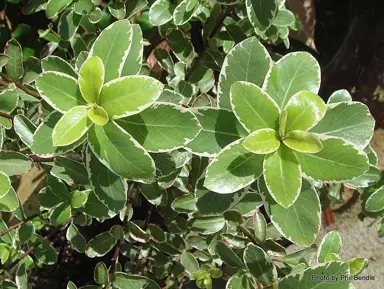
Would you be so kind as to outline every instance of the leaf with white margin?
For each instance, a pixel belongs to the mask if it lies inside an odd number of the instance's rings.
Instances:
[[[340,89],[332,93],[327,102],[327,104],[331,104],[343,102],[348,102],[352,101],[352,97],[348,91],[344,89]]]
[[[98,56],[104,64],[105,70],[105,77],[104,81],[105,83],[120,77],[126,59],[129,52],[130,44],[132,36],[132,26],[128,20],[129,19],[125,19],[114,22],[102,31],[93,44],[88,57],[94,56]]]
[[[365,209],[369,212],[378,212],[384,210],[384,186],[382,186],[374,192],[370,196],[367,200],[365,205]]]
[[[281,146],[278,150],[273,153],[266,156],[263,165],[263,169],[264,179],[269,192],[275,201],[284,208],[289,208],[297,199],[299,197],[302,183],[301,169],[296,157],[291,149],[290,149],[285,146]]]
[[[274,264],[268,254],[260,247],[251,243],[247,245],[244,251],[244,257],[243,255],[244,262],[248,270],[263,286],[267,286],[272,284],[277,281],[277,273],[276,268]]]
[[[35,81],[36,87],[39,93],[44,100],[51,106],[63,114],[75,106],[82,105],[86,104],[82,96],[76,79],[66,74],[58,72],[45,72],[38,77]]]
[[[87,58],[85,62],[82,65],[79,72],[79,87],[83,97],[88,103],[98,103],[101,91],[104,81],[105,72],[104,65],[102,61],[98,56],[92,56]]]
[[[199,134],[201,127],[196,117],[191,111],[180,106],[167,103],[161,103],[157,102],[150,107],[138,114],[130,116],[126,118],[115,121],[147,150],[151,152],[161,152],[170,151],[182,147],[194,139]]]
[[[367,155],[369,160],[370,165],[377,166],[378,166],[378,157],[377,153],[373,149],[371,145],[368,145],[365,149],[364,147],[364,151]]]
[[[33,164],[31,160],[23,154],[16,152],[0,151],[0,165],[1,171],[8,175],[8,176],[19,175],[23,174],[31,170]]]
[[[335,106],[328,108],[323,118],[316,126],[311,129],[312,132],[324,135],[342,138],[354,144],[362,149],[368,145],[373,135],[375,124],[375,120],[370,113],[369,109],[365,104],[358,102],[343,102],[335,105]]]
[[[191,230],[199,232],[204,235],[210,235],[215,233],[218,232],[224,228],[226,222],[223,216],[203,216],[205,217],[200,217],[194,218],[191,224]]]
[[[83,138],[67,146],[62,146],[58,147],[53,145],[52,135],[54,127],[60,119],[62,115],[58,111],[54,111],[47,116],[43,123],[41,123],[34,133],[33,137],[33,141],[31,147],[31,151],[38,156],[43,157],[52,157],[57,156],[70,151],[79,146],[84,140]]]
[[[210,190],[222,194],[229,194],[237,191],[254,182],[262,173],[262,166],[264,155],[260,155],[254,154],[245,149],[241,144],[244,139],[240,139],[228,145],[212,160],[207,169],[206,178],[203,185]]]
[[[0,211],[3,212],[12,212],[16,210],[19,206],[19,201],[16,194],[15,190],[11,187],[10,188],[6,194],[1,197],[0,198]]]
[[[279,283],[279,288],[290,289],[296,289],[300,288],[311,289],[349,289],[350,281],[346,278],[341,279],[340,276],[349,276],[350,272],[348,263],[337,262],[331,262],[321,266],[313,267],[307,269],[294,275],[289,275],[281,279]],[[321,277],[329,277],[329,280],[325,280]],[[337,279],[331,277],[338,277]],[[320,276],[317,278],[315,277]]]
[[[121,73],[121,77],[129,75],[134,75],[139,73],[142,67],[143,57],[143,38],[142,31],[139,24],[132,24],[132,35],[129,48],[129,51],[125,60]]]
[[[98,104],[93,104],[89,106],[88,112],[87,114],[90,120],[97,125],[102,126],[108,123],[109,119],[109,117],[107,113],[102,107],[97,105]]]
[[[102,164],[118,175],[128,179],[143,180],[151,180],[155,175],[155,167],[154,162],[146,150],[129,134],[116,124],[114,122],[110,122],[106,125],[101,127],[95,125],[88,131],[88,139],[91,150],[98,158]]]
[[[121,118],[139,113],[149,107],[157,100],[161,93],[164,85],[160,81],[148,76],[127,76],[125,77],[119,78],[105,84],[102,89],[100,99],[100,105],[108,112],[109,116],[115,119]]]
[[[245,266],[243,260],[229,247],[223,242],[222,241],[218,241],[216,247],[216,252],[217,254],[223,262],[229,266],[237,268],[244,268]]]
[[[285,145],[294,150],[297,151],[305,153],[316,153],[322,150],[323,147],[321,142],[319,138],[315,135],[311,133],[304,131],[296,130],[292,130],[284,137],[283,141]]]
[[[247,150],[256,154],[268,154],[273,152],[277,150],[280,146],[280,141],[278,133],[273,129],[268,128],[264,129],[260,129],[253,132],[245,138],[242,144]]]
[[[11,90],[7,89],[0,92],[0,111],[8,114],[12,112],[17,106],[19,98],[18,94],[16,90]]]
[[[76,71],[70,64],[60,57],[52,55],[46,57],[41,60],[41,65],[43,72],[58,72],[66,74],[75,78],[79,77],[78,76],[78,73]]]
[[[315,126],[324,116],[326,112],[326,106],[323,100],[317,95],[309,91],[301,91],[292,96],[292,97],[288,102],[285,108],[287,114],[286,118],[285,129],[285,133],[289,132],[293,130],[297,130],[306,131]]]
[[[341,248],[342,244],[342,242],[340,234],[336,231],[331,231],[326,234],[323,238],[319,246],[318,252],[317,255],[317,262],[320,263],[324,263],[326,262],[326,258],[328,254],[338,254]]]
[[[300,194],[296,201],[288,208],[285,208],[276,203],[270,195],[264,181],[264,179],[260,178],[258,184],[259,189],[265,196],[268,204],[267,207],[267,211],[275,228],[287,239],[296,244],[306,246],[310,246],[315,241],[320,229],[321,221],[321,210],[319,197],[311,184],[307,181],[303,181]]]
[[[290,53],[281,58],[273,65],[271,67],[266,77],[266,79],[263,85],[263,89],[272,97],[281,108],[284,108],[292,96],[298,92],[304,90],[310,91],[316,94],[319,90],[320,86],[320,67],[316,59],[307,52],[296,52],[294,53]]]
[[[377,166],[370,165],[370,167],[368,171],[362,175],[352,180],[346,181],[343,183],[348,187],[354,189],[361,188],[365,188],[370,186],[378,182],[381,178],[381,170],[376,167]]]
[[[301,166],[303,173],[314,180],[326,182],[340,182],[353,179],[354,178],[364,174],[369,168],[368,159],[364,152],[352,144],[340,138],[326,138],[322,140],[323,149],[320,152],[312,154],[302,153],[296,151],[295,153]]]
[[[202,127],[201,131],[194,140],[186,145],[193,153],[200,156],[213,157],[217,155],[224,147],[231,143],[248,134],[247,132],[238,121],[235,115],[230,111],[223,109],[211,107],[200,107],[192,110],[196,116]]]
[[[52,138],[54,146],[66,146],[71,144],[77,141],[87,132],[89,128],[92,124],[88,117],[88,106],[76,106],[65,113],[57,123],[53,130]]]
[[[93,258],[97,257],[101,257],[108,253],[115,245],[117,241],[117,239],[108,231],[100,234],[96,236],[88,242],[85,252],[88,257]]]
[[[151,24],[155,26],[159,26],[164,24],[170,21],[173,17],[174,5],[167,0],[158,0],[154,2],[150,8],[149,13],[149,20]]]
[[[230,99],[233,111],[240,122],[244,127],[246,129],[251,132],[258,130],[258,129],[269,128],[277,130],[278,126],[280,111],[277,105],[271,97],[258,86],[249,82],[239,81],[232,84],[230,91]]]
[[[218,87],[218,103],[220,108],[231,109],[230,98],[230,89],[232,84],[237,81],[246,81],[261,86],[267,73],[270,68],[272,60],[268,52],[256,37],[251,37],[234,46],[230,52],[227,55],[225,59],[220,73]]]
[[[196,11],[199,7],[200,6],[198,1],[196,0],[183,0],[175,9],[173,13],[173,16],[174,24],[178,26],[184,25],[186,23],[191,19]]]
[[[29,147],[31,147],[33,140],[33,136],[36,129],[36,127],[28,118],[23,115],[16,115],[14,118],[14,129],[17,134],[22,142]]]
[[[254,283],[253,280],[251,281],[250,277],[249,277],[244,273],[237,273],[233,275],[232,275],[230,279],[228,281],[226,285],[225,289],[252,289],[254,288],[252,284]]]
[[[261,31],[265,31],[272,23],[276,16],[276,12],[278,11],[278,5],[276,0],[246,0],[246,8],[248,17],[250,21],[254,27]]]
[[[4,173],[0,171],[0,198],[1,198],[7,194],[11,187],[11,183],[9,177]]]

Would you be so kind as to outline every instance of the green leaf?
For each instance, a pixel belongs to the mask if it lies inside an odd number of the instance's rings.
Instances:
[[[41,60],[41,64],[43,72],[58,72],[66,74],[75,78],[79,77],[77,73],[74,69],[70,64],[60,57],[52,55],[46,57]]]
[[[378,212],[383,210],[384,208],[384,186],[383,186],[373,192],[367,200],[365,205],[365,209],[369,212]]]
[[[88,117],[88,106],[76,106],[65,113],[57,123],[53,130],[52,138],[54,146],[67,146],[77,141],[86,134],[92,123]]]
[[[150,279],[147,278],[143,276],[135,275],[129,275],[125,273],[121,272],[116,272],[115,274],[115,278],[113,282],[113,286],[119,289],[140,289],[144,288],[153,289],[159,289],[156,287],[151,287],[147,285],[150,284]]]
[[[34,232],[34,225],[31,223],[24,223],[24,224],[20,226],[19,231],[18,229],[19,240],[21,244],[25,244],[32,236],[32,235]]]
[[[258,129],[269,128],[277,130],[278,126],[280,111],[277,105],[270,96],[256,85],[248,82],[239,81],[232,84],[230,92],[230,97],[233,110],[240,122],[248,131],[252,132],[258,130]]]
[[[277,14],[274,20],[273,21],[273,25],[277,26],[278,27],[283,27],[293,25],[295,22],[296,21],[295,16],[291,11],[284,9],[278,9]]]
[[[368,265],[368,260],[364,258],[354,258],[348,261],[348,262],[350,269],[350,273],[352,276],[355,275],[361,274],[366,268]]]
[[[37,247],[34,251],[34,256],[42,263],[46,265],[52,265],[56,263],[57,261],[57,253],[55,249],[50,244],[47,240],[42,240],[42,244]],[[40,239],[44,239],[43,238],[39,236]]]
[[[270,69],[266,77],[263,87],[269,95],[271,95],[278,105],[283,109],[291,97],[300,91],[305,90],[317,94],[320,86],[320,68],[316,59],[306,52],[296,52],[294,53],[289,53],[277,61]]]
[[[209,215],[213,215],[222,214],[229,209],[233,201],[233,194],[219,194],[215,192],[210,191],[201,186],[199,186],[196,191],[196,195],[197,199],[196,206],[198,211],[200,215],[204,216]]]
[[[101,257],[108,253],[115,245],[117,241],[117,239],[109,232],[104,232],[100,234],[99,234],[89,241],[86,247],[86,251],[85,252],[88,257],[93,258],[97,257]]]
[[[367,155],[369,160],[370,165],[377,166],[378,164],[378,157],[377,153],[373,149],[371,145],[368,145],[364,150],[364,151]]]
[[[28,289],[29,287],[28,281],[28,277],[25,266],[25,263],[22,263],[17,269],[15,279],[17,286],[18,289]]]
[[[246,0],[246,8],[248,17],[253,26],[258,29],[262,31],[266,30],[271,24],[276,16],[276,13],[278,9],[277,0]]]
[[[352,97],[348,91],[344,89],[343,89],[333,92],[332,94],[329,98],[327,102],[327,104],[331,104],[343,102],[348,102],[352,101]]]
[[[23,61],[23,52],[21,47],[18,41],[14,39],[10,39],[6,44],[5,46],[4,53],[5,54],[9,57],[7,64],[6,62],[6,67],[7,75],[11,78],[16,81],[20,79],[23,75],[24,74]]]
[[[94,3],[97,3],[97,1],[91,0],[79,0],[75,3],[74,7],[74,11],[78,14],[81,15],[85,14],[89,14],[90,12],[94,7]]]
[[[151,238],[154,242],[159,243],[164,243],[166,240],[166,236],[164,231],[158,226],[154,224],[149,224],[148,228],[151,236]]]
[[[296,201],[299,196],[302,183],[301,172],[300,166],[292,150],[284,146],[281,146],[278,151],[275,152],[266,156],[263,165],[264,178],[269,192],[275,201],[284,208],[289,208]]]
[[[317,262],[320,263],[325,263],[326,261],[326,256],[329,254],[338,254],[341,248],[342,244],[342,242],[340,234],[336,231],[331,231],[324,236],[319,246],[319,247],[317,255]]]
[[[66,157],[62,157],[58,156],[60,157],[55,158],[55,164],[51,170],[51,174],[56,177],[65,181],[66,183],[71,184],[76,183],[74,184],[87,185],[89,182],[87,172],[83,164],[72,159]]]
[[[87,201],[88,195],[86,191],[72,191],[70,195],[70,204],[72,208],[79,208],[85,205],[86,201]]]
[[[122,210],[125,206],[127,198],[126,192],[127,190],[127,186],[126,182],[122,178],[115,174],[100,162],[94,154],[90,150],[88,146],[86,156],[86,166],[91,187],[93,191],[99,200],[110,210],[116,213]]]
[[[348,187],[354,189],[361,188],[365,188],[370,186],[378,182],[381,178],[381,171],[377,167],[370,165],[369,169],[367,172],[360,176],[351,180],[346,181],[344,184]]]
[[[249,277],[247,277],[245,273],[237,273],[233,275],[232,275],[228,282],[226,286],[226,289],[249,289],[253,288],[252,282],[251,282]],[[236,1],[234,0],[225,0],[227,1]],[[220,2],[223,2],[224,0],[220,0]]]
[[[18,101],[19,97],[16,91],[14,90],[2,90],[4,91],[0,92],[0,111],[8,114],[12,112],[17,106]]]
[[[79,146],[85,139],[82,138],[75,142],[67,146],[62,146],[58,147],[53,145],[52,134],[55,126],[60,119],[62,115],[58,112],[54,111],[46,117],[43,123],[41,123],[34,133],[31,147],[31,151],[35,154],[41,157],[52,157],[57,156],[70,151]]]
[[[70,5],[73,0],[49,0],[47,4],[45,12],[47,17],[47,18],[51,19],[58,15],[61,12],[68,6]]]
[[[56,110],[64,114],[64,113],[77,106],[86,104],[84,100],[81,95],[76,79],[66,74],[59,72],[45,72],[38,77],[35,82],[37,90],[43,99],[51,106]]]
[[[84,213],[92,217],[99,218],[109,218],[113,217],[113,215],[104,204],[100,202],[93,192],[90,192],[88,196],[87,202],[82,210]]]
[[[128,19],[132,17],[138,12],[139,12],[149,5],[147,0],[133,0],[135,1],[130,1],[126,2],[127,17],[126,18]]]
[[[51,224],[56,227],[64,223],[70,219],[71,215],[71,207],[69,202],[67,201],[62,203],[61,203],[54,208],[51,212],[49,217],[50,221]]]
[[[81,16],[77,14],[72,10],[66,10],[61,16],[58,23],[58,33],[61,37],[61,39],[67,41],[71,39],[75,34],[79,26],[81,20]],[[76,4],[79,3],[78,1]]]
[[[109,281],[109,277],[108,270],[106,266],[103,262],[99,262],[96,266],[94,270],[94,279],[97,284],[104,285],[108,285]]]
[[[335,105],[327,110],[324,117],[316,126],[312,128],[312,132],[324,135],[342,138],[354,144],[362,149],[368,145],[373,135],[375,121],[366,105],[359,102],[343,102]]]
[[[76,285],[71,281],[68,281],[68,283],[66,289],[77,289]]]
[[[92,11],[90,12],[89,16],[88,20],[89,18],[90,23],[95,24],[96,24],[102,19],[103,13],[99,7],[97,7]]]
[[[23,115],[16,115],[14,118],[14,129],[17,134],[22,142],[29,147],[32,145],[33,139],[33,135],[36,129],[36,127],[28,118]]]
[[[200,156],[213,157],[217,155],[225,146],[247,135],[246,130],[241,125],[234,114],[230,111],[212,107],[203,107],[201,108],[193,109],[192,112],[194,113],[202,127],[202,129],[195,139],[190,142],[185,146],[194,152],[193,153]]]
[[[7,63],[9,59],[9,56],[5,55],[7,54],[0,53],[0,68],[4,67]]]
[[[271,59],[268,52],[256,37],[251,37],[236,45],[227,55],[225,59],[220,73],[218,87],[218,103],[221,108],[232,109],[230,101],[230,90],[233,83],[237,81],[246,81],[261,86],[268,71],[271,65]]]
[[[151,24],[155,26],[159,26],[164,24],[170,21],[173,17],[174,5],[167,0],[158,0],[154,2],[150,8],[149,13],[149,20]]]
[[[324,182],[339,182],[352,179],[352,178],[357,177],[365,173],[369,168],[368,159],[364,152],[353,145],[339,138],[330,138],[322,140],[323,148],[320,152],[314,154],[310,154],[295,152],[301,166],[303,173],[315,180],[320,180]]]
[[[297,130],[292,130],[285,136],[283,141],[285,145],[294,150],[299,152],[306,153],[316,153],[322,150],[323,147],[321,141],[313,134],[308,132]]]
[[[128,20],[124,19],[113,23],[102,31],[94,43],[89,53],[89,57],[93,56],[97,56],[101,59],[104,64],[105,70],[105,76],[104,83],[108,82],[121,76],[122,69],[128,53],[129,49],[130,40],[132,36],[132,27]]]
[[[245,138],[242,144],[247,150],[256,154],[268,154],[273,152],[277,150],[280,146],[280,141],[278,133],[274,129],[267,128],[263,129],[260,129],[253,132]]]
[[[117,121],[120,126],[130,134],[147,150],[153,152],[159,152],[170,151],[182,147],[196,137],[200,131],[200,125],[193,113],[186,109],[175,105],[164,103],[157,103],[140,113]]]
[[[175,9],[173,13],[173,18],[175,25],[179,26],[183,25],[189,21],[193,16],[199,6],[199,2],[196,0],[183,0]]]
[[[204,184],[209,190],[222,194],[227,194],[235,192],[250,184],[262,174],[262,163],[265,155],[259,155],[251,153],[244,148],[241,144],[243,139],[237,141],[232,143],[224,148],[210,164],[208,167]]]
[[[108,123],[109,119],[109,117],[107,113],[102,107],[97,105],[98,104],[91,104],[93,105],[89,105],[88,114],[87,114],[90,120],[95,124],[101,126],[103,126]]]
[[[130,221],[129,223],[128,221],[129,235],[133,240],[137,242],[144,243],[148,242],[150,238],[150,235],[145,231],[137,224],[133,222]]]
[[[172,31],[168,33],[166,37],[169,45],[170,46],[172,51],[179,60],[181,62],[189,66],[192,62],[196,55],[197,55],[191,42],[183,33],[182,31],[178,30],[172,30]]]
[[[139,74],[142,67],[143,57],[143,37],[140,25],[134,23],[132,26],[132,33],[131,31],[132,36],[130,42],[129,51],[124,63],[121,74],[122,78],[124,76]]]
[[[331,263],[321,266],[310,268],[302,272],[300,272],[294,275],[289,275],[283,278],[279,283],[279,287],[286,289],[295,289],[299,288],[312,289],[350,289],[349,285],[351,281],[346,278],[341,279],[340,276],[350,276],[349,267],[347,263],[335,262],[331,262]],[[325,281],[321,276],[336,276],[340,278],[330,278]]]
[[[32,161],[27,157],[20,153],[14,152],[12,152],[0,151],[0,165],[1,171],[8,175],[8,176],[19,175],[23,174],[31,170],[32,166]]]
[[[264,286],[272,284],[276,282],[277,278],[277,272],[275,267],[269,256],[267,254],[263,249],[253,244],[248,244],[244,252],[244,262],[247,268],[254,277]]]
[[[263,180],[259,178],[259,188],[267,198],[269,215],[273,224],[282,235],[294,243],[305,246],[310,246],[315,240],[319,231],[321,222],[320,215],[321,211],[320,206],[320,202],[317,194],[313,187],[307,182],[303,182],[299,196],[296,200],[289,208],[285,208],[276,203],[269,195],[265,184]]]
[[[4,173],[0,171],[0,198],[1,198],[6,195],[11,188],[11,183],[9,177]]]
[[[186,272],[190,274],[191,275],[196,272],[200,270],[199,265],[197,261],[194,256],[190,253],[185,251],[181,254],[180,259],[181,264],[184,266]]]
[[[101,163],[118,175],[128,179],[145,180],[152,179],[155,174],[155,170],[154,163],[150,156],[138,142],[129,134],[113,122],[109,122],[108,124],[102,127],[98,126],[94,126],[89,130],[88,137],[89,144],[92,151],[99,159]]]
[[[224,263],[229,266],[236,268],[245,268],[244,262],[242,260],[235,252],[224,243],[220,241],[218,241],[216,247],[216,252],[217,254]]]
[[[293,130],[299,130],[306,131],[315,126],[324,116],[326,112],[326,106],[322,99],[317,95],[309,91],[301,91],[292,96],[292,97],[288,102],[285,109],[287,112],[287,118],[285,126],[285,133],[289,132]]]
[[[115,119],[124,117],[139,113],[153,104],[160,95],[163,88],[163,84],[154,78],[146,76],[126,76],[110,82],[104,85],[101,92],[100,101],[100,105],[108,112],[109,116]]]
[[[196,204],[196,200],[194,196],[190,194],[187,194],[176,198],[172,203],[171,206],[174,211],[182,213],[189,213],[197,211]]]
[[[35,80],[42,72],[41,64],[41,60],[35,57],[31,56],[24,62],[24,74],[22,80],[22,84],[30,84],[35,81]]]
[[[225,224],[225,220],[224,217],[220,216],[209,216],[205,217],[199,217],[194,219],[191,225],[191,229],[199,232],[204,235],[208,235],[213,234],[222,230]]]
[[[50,209],[63,202],[67,201],[69,198],[69,192],[67,188],[63,182],[55,177],[51,176],[53,175],[48,174],[47,179],[47,187],[41,189],[38,195],[38,200],[40,205],[44,208]]]
[[[95,103],[95,104],[99,103],[99,99],[101,91],[104,81],[105,74],[104,65],[102,61],[98,56],[92,56],[87,58],[87,59],[82,65],[79,72],[79,87],[82,95],[85,100],[89,103]]]
[[[3,212],[12,212],[16,210],[19,206],[19,201],[17,197],[16,193],[12,187],[10,187],[10,188],[6,194],[1,197],[0,198],[0,211]]]
[[[0,127],[4,127],[4,129],[9,130],[12,128],[12,121],[6,118],[2,117],[0,117]],[[4,133],[6,132],[3,129]]]
[[[77,227],[73,224],[71,224],[68,228],[66,233],[66,237],[67,239],[71,244],[74,250],[80,253],[84,253],[85,251],[86,245],[86,241],[82,234],[79,231]]]

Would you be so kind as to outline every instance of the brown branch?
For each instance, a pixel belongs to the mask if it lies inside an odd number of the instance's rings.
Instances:
[[[9,77],[5,74],[0,72],[0,76],[7,82],[10,83],[14,83],[16,86],[17,87],[22,90],[26,93],[40,100],[41,99],[40,95],[30,90],[18,82],[15,81]]]
[[[0,112],[0,116],[11,120],[13,119],[13,115],[12,115],[6,113]]]
[[[37,162],[53,162],[55,159],[55,157],[51,157],[47,158],[40,157],[36,155],[32,154],[28,154],[27,157],[31,159],[32,161]]]
[[[35,214],[37,215],[33,215],[29,217],[23,221],[22,221],[11,226],[1,232],[0,233],[0,237],[4,236],[5,235],[11,231],[19,227],[29,221],[39,216],[39,214]]]

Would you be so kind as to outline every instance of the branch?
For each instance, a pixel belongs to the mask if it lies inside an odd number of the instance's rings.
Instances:
[[[0,116],[8,119],[12,120],[14,116],[6,113],[0,112]]]
[[[256,245],[261,246],[262,244],[255,236],[254,237],[250,231],[249,233],[249,230],[244,227],[240,225],[237,227],[239,231],[243,233],[252,243]]]
[[[24,86],[20,83],[15,81],[3,73],[0,72],[0,76],[7,82],[10,83],[14,83],[16,86],[17,87],[22,90],[26,93],[40,100],[41,99],[40,95],[30,90]]]
[[[40,157],[36,155],[32,154],[28,154],[27,157],[31,159],[32,161],[37,162],[53,162],[55,159],[55,157],[51,157],[47,158]]]
[[[11,231],[19,227],[29,221],[39,216],[39,214],[35,214],[37,215],[33,215],[29,217],[23,221],[22,221],[11,226],[4,230],[5,231],[0,232],[0,237],[4,236],[5,235]]]

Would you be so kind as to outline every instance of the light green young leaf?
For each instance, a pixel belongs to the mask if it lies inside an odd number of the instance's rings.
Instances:
[[[67,239],[71,244],[74,250],[80,253],[84,253],[85,251],[86,245],[86,241],[84,237],[79,231],[77,227],[73,224],[71,224],[68,228],[66,233],[66,237]]]
[[[352,97],[348,91],[344,89],[340,89],[342,90],[338,90],[332,93],[327,102],[327,104],[331,104],[343,102],[348,102],[352,101]]]
[[[263,89],[274,99],[279,106],[283,109],[293,95],[303,90],[306,90],[316,94],[318,92],[320,85],[320,68],[316,59],[306,52],[297,52],[293,53],[289,53],[277,61],[270,69],[266,77],[266,79],[263,85]]]
[[[167,0],[158,0],[154,2],[150,8],[149,13],[149,20],[152,25],[157,26],[163,25],[170,21],[173,17],[174,5]]]
[[[263,286],[267,286],[276,282],[277,280],[277,272],[275,267],[272,261],[266,252],[260,247],[250,243],[246,248],[244,252],[244,262],[246,266],[249,271]]]
[[[6,44],[5,46],[4,53],[5,54],[9,57],[5,67],[6,67],[7,75],[14,80],[17,81],[22,77],[24,73],[23,62],[23,52],[21,47],[18,41],[14,39],[10,39]]]
[[[316,126],[311,129],[312,132],[324,135],[342,138],[354,144],[362,149],[368,145],[373,135],[375,121],[366,105],[359,102],[341,102],[330,108],[326,112],[324,117]]]
[[[267,0],[269,1],[261,0],[246,0],[246,8],[248,17],[250,21],[254,27],[261,31],[265,31],[271,24],[276,16],[276,13],[278,9],[277,0]]]
[[[14,152],[0,151],[0,165],[1,171],[10,176],[23,174],[31,170],[32,166],[32,161],[27,157],[20,153]]]
[[[132,33],[131,31],[132,36],[130,42],[129,51],[124,63],[121,73],[121,77],[131,75],[139,74],[142,67],[143,57],[143,37],[141,29],[139,24],[133,24],[132,27]]]
[[[82,95],[85,100],[89,103],[93,103],[98,104],[101,91],[104,81],[105,74],[104,65],[102,61],[98,56],[92,56],[87,58],[87,59],[82,65],[79,72],[79,87]]]
[[[277,105],[269,95],[256,85],[249,82],[238,81],[232,84],[230,92],[230,99],[233,111],[240,122],[247,130],[251,132],[265,128],[277,129],[279,119],[280,111]]]
[[[9,177],[4,173],[0,171],[0,198],[4,197],[8,192],[11,188],[11,183]]]
[[[230,144],[223,149],[210,164],[208,167],[204,184],[209,190],[222,194],[229,194],[237,191],[252,183],[254,181],[262,174],[262,163],[265,155],[259,155],[251,153],[241,145],[243,138]]]
[[[231,143],[248,134],[247,132],[238,121],[235,115],[230,111],[212,107],[203,107],[192,110],[197,118],[202,127],[201,131],[193,141],[189,142],[186,146],[188,148],[195,154],[200,156],[213,157],[217,155],[224,147]]]
[[[96,236],[88,242],[85,252],[88,257],[93,258],[97,257],[101,257],[108,253],[115,245],[117,241],[117,239],[108,231],[109,232],[104,232]]]
[[[0,92],[0,111],[8,114],[12,112],[17,106],[18,101],[19,97],[16,91],[14,90],[9,90],[7,89]]]
[[[33,135],[36,129],[36,127],[28,118],[23,115],[16,115],[14,118],[14,129],[17,134],[22,142],[29,147],[31,147],[33,140]]]
[[[328,254],[334,254],[338,255],[342,245],[342,242],[340,234],[336,231],[331,231],[324,236],[319,246],[318,252],[317,255],[317,262],[320,263],[324,263],[326,262],[326,258]]]
[[[52,55],[46,57],[41,60],[41,64],[43,72],[58,72],[66,74],[75,78],[79,77],[76,71],[70,64],[60,57]]]
[[[81,95],[76,79],[63,73],[59,72],[54,72],[46,72],[40,75],[35,81],[36,87],[39,93],[44,100],[51,106],[63,114],[76,106],[86,104],[84,100]]]
[[[108,82],[121,76],[121,72],[123,68],[124,63],[128,54],[130,44],[130,40],[132,36],[132,26],[127,19],[124,19],[113,23],[102,31],[94,43],[89,54],[89,57],[93,56],[97,56],[101,59],[104,64],[105,70],[105,76],[104,83]]]
[[[130,134],[147,150],[153,152],[161,152],[170,151],[182,147],[195,138],[201,130],[199,123],[193,113],[186,109],[175,105],[164,103],[157,103],[138,114],[116,121],[120,126]],[[143,127],[145,127],[145,134],[143,134]]]
[[[153,178],[155,174],[155,169],[153,160],[145,149],[129,134],[113,122],[109,122],[108,124],[102,127],[98,126],[93,126],[88,133],[88,139],[92,152],[96,155],[103,165],[107,166],[110,169],[116,174],[125,178],[139,180],[149,180]]]
[[[225,59],[220,73],[218,87],[218,103],[221,108],[231,109],[230,94],[231,85],[237,81],[246,81],[261,86],[268,71],[271,65],[271,59],[268,52],[256,37],[251,37],[236,45],[227,55]]]
[[[48,19],[51,19],[58,15],[61,12],[69,5],[70,5],[73,0],[49,0],[46,7],[45,12]]]
[[[49,217],[50,221],[51,224],[56,227],[62,224],[70,219],[71,215],[71,207],[69,202],[67,201],[62,203],[61,203],[54,208],[50,213]]]
[[[108,112],[109,116],[115,119],[121,118],[135,114],[136,114],[146,109],[154,103],[160,95],[163,88],[163,84],[154,78],[147,76],[128,76],[119,78],[104,85],[101,92],[100,105]]]
[[[309,182],[303,182],[300,194],[296,201],[288,208],[279,205],[270,197],[264,181],[261,177],[259,180],[259,190],[267,197],[268,207],[268,213],[272,222],[278,231],[286,238],[299,245],[310,246],[315,240],[320,229],[321,220],[320,215],[321,211],[320,206],[320,202],[317,193]]]
[[[208,235],[213,234],[222,230],[225,224],[225,220],[223,216],[209,216],[205,217],[199,217],[194,219],[191,225],[191,229],[195,231],[199,232],[204,235]]]
[[[97,105],[98,104],[91,104],[93,105],[89,105],[88,114],[89,119],[95,124],[101,126],[103,126],[108,123],[109,119],[109,117],[107,113],[102,107]]]
[[[294,150],[297,151],[305,153],[316,153],[322,150],[323,147],[321,141],[314,134],[304,131],[296,130],[292,130],[285,136],[283,141],[285,145]]]
[[[108,285],[109,280],[109,276],[107,267],[106,266],[103,262],[99,262],[96,266],[94,270],[94,279],[97,284],[104,285]]]
[[[70,204],[72,208],[79,208],[85,205],[86,201],[87,201],[88,195],[87,191],[80,191],[76,190],[76,191],[71,192],[70,197]]]
[[[365,173],[369,168],[368,159],[364,152],[353,145],[339,138],[330,138],[322,140],[323,149],[319,153],[310,154],[298,152],[295,152],[301,166],[303,172],[309,177],[315,180],[326,182],[339,182],[352,179]]]
[[[274,129],[267,128],[263,129],[260,129],[253,132],[245,138],[242,144],[247,150],[256,154],[268,154],[273,152],[277,150],[280,146],[280,141],[278,133]]]
[[[116,213],[122,210],[125,206],[127,198],[126,191],[127,193],[127,185],[125,181],[119,176],[115,174],[101,163],[88,147],[86,155],[86,166],[91,187],[93,191],[99,200],[110,210]]]
[[[245,268],[245,266],[243,260],[229,247],[223,242],[222,241],[218,241],[216,247],[216,252],[217,254],[224,263],[229,266],[236,268]]]
[[[368,260],[364,258],[354,258],[348,261],[348,262],[350,269],[350,273],[352,276],[361,274],[366,268],[368,265]]]
[[[173,18],[175,25],[179,26],[183,25],[189,21],[193,16],[196,11],[199,7],[199,2],[196,0],[183,0],[175,9],[173,13]]]
[[[190,253],[186,251],[181,254],[180,259],[181,264],[183,265],[187,273],[188,273],[191,275],[196,272],[200,270],[199,265],[195,257]]]
[[[373,193],[370,196],[367,200],[365,205],[365,209],[369,212],[378,212],[384,210],[384,186],[382,186]]]
[[[299,197],[302,183],[301,168],[292,150],[282,145],[278,150],[273,153],[266,156],[263,165],[263,171],[265,182],[269,192],[275,201],[284,208],[289,208],[297,199]]]
[[[301,91],[292,96],[292,97],[288,102],[285,108],[287,114],[287,118],[285,128],[285,133],[289,132],[293,130],[299,130],[306,131],[315,126],[324,116],[326,112],[326,106],[322,99],[317,95],[309,91]]]
[[[67,146],[79,140],[88,130],[92,124],[92,123],[88,117],[88,106],[76,106],[65,113],[57,123],[53,129],[52,140],[54,146]]]
[[[273,25],[277,26],[278,27],[284,27],[289,26],[295,23],[296,20],[294,15],[291,11],[284,9],[278,9],[277,14],[274,20],[273,21]]]

